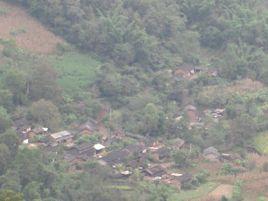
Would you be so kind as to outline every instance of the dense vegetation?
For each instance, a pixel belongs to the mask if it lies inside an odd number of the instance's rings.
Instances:
[[[77,122],[81,123],[89,117],[97,118],[101,108],[111,108],[110,117],[103,120],[105,125],[113,131],[119,129],[136,134],[169,139],[180,137],[193,144],[197,150],[212,146],[222,149],[242,148],[252,144],[254,137],[268,129],[267,111],[268,107],[268,70],[267,66],[268,56],[268,14],[266,0],[95,0],[67,1],[55,0],[13,0],[14,3],[20,3],[55,33],[66,39],[72,45],[59,45],[57,54],[46,58],[19,50],[11,41],[0,40],[4,47],[1,57],[5,62],[0,65],[0,147],[0,185],[2,189],[11,189],[15,192],[22,192],[26,200],[82,200],[127,200],[135,199],[135,195],[127,196],[115,192],[105,177],[99,178],[89,171],[78,176],[64,173],[64,165],[51,163],[55,157],[41,153],[35,150],[18,149],[18,139],[11,128],[14,122],[22,119],[33,124],[44,125],[54,131]],[[185,112],[185,106],[190,104],[197,106],[199,111],[207,109],[225,108],[226,115],[216,123],[212,118],[200,115],[205,126],[188,129],[189,120]],[[175,74],[179,70],[189,73],[193,69],[202,69],[196,80]],[[151,193],[152,197],[145,196],[144,200],[169,200],[163,195]],[[256,89],[243,89],[249,79],[261,85]],[[2,193],[18,197],[12,200],[20,200],[20,196],[8,190],[0,193],[0,201]],[[178,153],[175,158],[186,163],[187,157]],[[211,76],[211,72],[217,72],[217,76]],[[181,121],[175,120],[179,116],[183,116]],[[151,191],[159,191],[155,185]]]
[[[256,128],[262,130],[266,128],[266,122],[256,123],[249,112],[237,114],[235,104],[243,105],[245,111],[254,104],[259,104],[252,100],[240,100],[232,94],[220,95],[214,94],[205,99],[199,92],[203,86],[213,86],[226,83],[231,80],[239,80],[247,77],[266,83],[267,71],[265,64],[267,60],[267,14],[263,1],[225,1],[203,0],[194,1],[173,0],[159,1],[155,0],[147,1],[134,1],[130,0],[124,1],[72,1],[68,2],[54,1],[37,1],[25,0],[20,2],[29,8],[30,12],[50,27],[54,31],[84,51],[96,52],[105,64],[100,68],[95,84],[102,98],[109,102],[114,109],[113,116],[113,127],[121,127],[134,133],[147,134],[157,136],[162,135],[173,136],[178,134],[171,119],[180,114],[185,103],[183,100],[188,99],[188,103],[195,103],[207,107],[207,103],[214,107],[225,107],[229,109],[230,118],[242,124],[250,121],[255,133]],[[205,74],[194,81],[181,78],[175,80],[171,73],[178,69],[183,69],[184,66],[200,67],[209,71],[218,70],[219,77],[212,78]],[[179,128],[184,129],[183,124]]]

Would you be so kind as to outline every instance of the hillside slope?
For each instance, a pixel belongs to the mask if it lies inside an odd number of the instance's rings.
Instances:
[[[13,5],[2,1],[0,1],[0,39],[11,40],[15,41],[17,46],[23,49],[27,49],[28,50],[37,53],[43,53],[45,54],[54,52],[58,43],[63,43],[63,40],[59,37],[56,36],[51,32],[43,26],[37,20],[32,17],[22,8],[17,5]]]

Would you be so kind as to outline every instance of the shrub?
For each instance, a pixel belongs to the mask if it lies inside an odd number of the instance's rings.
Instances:
[[[262,165],[264,166],[262,167],[264,172],[268,172],[268,162],[266,162]]]
[[[239,169],[234,167],[230,164],[226,163],[224,163],[223,167],[221,169],[221,174],[226,175],[237,175],[235,174],[239,173],[240,170]]]
[[[209,177],[209,172],[207,170],[203,170],[199,172],[195,177],[197,179],[198,183],[205,183],[206,182],[208,177]]]
[[[241,181],[237,181],[234,186],[232,198],[233,201],[242,201],[243,199],[242,192],[241,187],[242,189],[242,183]]]
[[[186,152],[182,150],[181,150],[177,152],[173,155],[174,161],[176,165],[176,166],[181,167],[186,166],[187,164],[187,157],[188,157]]]

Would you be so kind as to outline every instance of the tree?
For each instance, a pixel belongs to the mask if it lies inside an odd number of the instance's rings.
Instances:
[[[241,201],[243,200],[242,189],[242,183],[241,181],[237,181],[234,186],[232,197],[232,200],[237,201]]]
[[[53,130],[58,129],[61,123],[61,116],[57,107],[52,102],[47,100],[42,99],[38,101],[33,103],[30,108],[29,111],[29,117],[37,123],[41,125],[46,126]]]
[[[170,196],[172,193],[171,189],[167,186],[165,185],[161,185],[161,184],[159,185],[151,185],[149,189],[148,190],[150,191],[150,195],[149,196],[146,200],[147,201],[168,201],[170,198]]]
[[[163,134],[165,125],[165,120],[163,112],[153,103],[148,103],[143,110],[142,114],[144,121],[144,128],[143,132],[146,134],[152,135],[153,136],[157,136],[161,134]]]
[[[33,181],[26,185],[23,191],[25,198],[25,199],[30,201],[31,200],[41,200],[40,190],[41,186],[41,184],[37,182]]]
[[[18,193],[11,190],[3,189],[5,190],[1,190],[0,193],[0,201],[23,201],[23,197],[21,193]]]
[[[56,101],[60,100],[61,96],[61,91],[56,81],[57,81],[57,75],[53,68],[47,64],[42,64],[41,62],[41,65],[35,67],[31,79],[30,77],[29,96],[30,96],[32,100],[36,101],[40,99],[46,99]]]
[[[15,105],[24,104],[25,104],[27,100],[26,93],[26,76],[22,74],[22,72],[17,70],[11,69],[7,72],[6,73],[4,79],[5,80],[5,84],[10,91],[12,92],[13,96],[13,101]]]
[[[255,121],[252,117],[247,114],[242,114],[244,115],[239,116],[232,121],[232,132],[230,138],[231,136],[232,142],[230,143],[234,143],[236,145],[245,145],[249,139],[256,135],[257,129],[256,129],[257,127]]]
[[[187,157],[188,157],[186,152],[184,151],[177,151],[173,156],[175,164],[179,167],[183,167],[183,166],[187,165]]]
[[[8,166],[10,161],[10,152],[8,148],[5,144],[0,144],[0,174],[3,174]]]
[[[23,188],[30,183],[35,181],[45,183],[44,181],[48,178],[46,178],[47,175],[45,170],[45,166],[44,161],[45,163],[45,156],[39,151],[41,150],[31,150],[26,148],[19,151],[14,161],[14,168],[18,173],[20,178],[21,184]]]
[[[11,154],[11,157],[15,157],[16,154],[20,143],[19,138],[15,131],[11,129],[8,130],[0,136],[0,142],[4,144],[8,147]]]
[[[1,133],[5,132],[9,127],[10,129],[11,123],[12,123],[10,118],[5,108],[4,108],[0,106],[0,133]]]
[[[181,4],[182,11],[186,16],[188,20],[189,23],[192,23],[204,20],[212,13],[212,10],[215,5],[215,0],[179,0],[180,6]]]

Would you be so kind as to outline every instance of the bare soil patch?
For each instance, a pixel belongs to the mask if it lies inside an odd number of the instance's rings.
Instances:
[[[261,82],[247,78],[248,79],[245,79],[238,81],[235,82],[234,85],[227,88],[227,91],[232,92],[238,92],[243,94],[244,93],[250,92],[254,92],[259,90],[263,88],[263,84]]]
[[[0,1],[0,7],[1,11],[0,20],[0,39],[9,40],[14,40],[19,48],[26,49],[32,52],[46,54],[52,53],[55,49],[57,44],[64,42],[61,38],[56,36],[48,30],[40,23],[32,17],[22,8],[16,5],[15,5]]]
[[[221,184],[223,185],[218,186],[215,190],[208,194],[210,195],[207,195],[211,198],[213,198],[215,200],[221,200],[221,199],[224,195],[226,198],[230,198],[232,197],[233,187],[232,185],[225,184]]]

